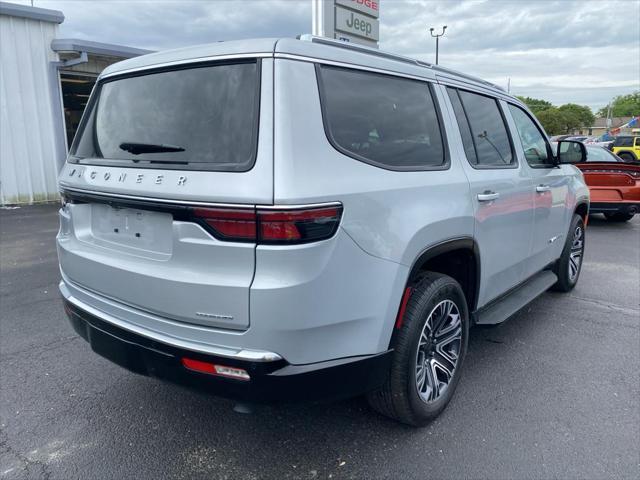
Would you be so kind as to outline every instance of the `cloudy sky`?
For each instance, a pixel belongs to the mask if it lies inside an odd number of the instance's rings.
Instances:
[[[380,0],[380,48],[428,61],[434,62],[435,42],[429,36],[428,27],[446,25],[448,29],[440,44],[440,63],[444,66],[465,71],[506,87],[510,76],[512,93],[546,99],[555,104],[570,102],[588,105],[596,111],[616,95],[629,93],[640,88],[640,0],[475,0]],[[311,31],[311,0],[186,0],[180,1],[104,0],[34,0],[35,6],[62,10],[66,18],[61,27],[61,36],[79,38],[159,50],[223,40],[256,37],[293,36]],[[10,0],[29,4],[31,0]]]

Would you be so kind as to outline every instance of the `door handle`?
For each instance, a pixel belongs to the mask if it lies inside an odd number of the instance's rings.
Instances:
[[[488,191],[482,192],[484,193],[477,194],[477,197],[478,201],[483,202],[492,201],[497,199],[501,196],[500,195],[499,193],[487,190]]]
[[[537,186],[536,187],[536,192],[541,193],[547,192],[551,190],[551,187],[548,185],[541,184]]]

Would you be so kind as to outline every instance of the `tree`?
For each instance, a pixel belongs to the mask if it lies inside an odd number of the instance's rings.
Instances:
[[[528,106],[531,111],[536,115],[541,112],[553,107],[553,105],[549,102],[544,100],[527,97],[518,96],[517,98]]]
[[[589,107],[570,103],[558,107],[558,110],[563,114],[566,132],[583,127],[593,126],[595,118]]]
[[[567,119],[564,113],[557,108],[552,106],[535,114],[548,135],[554,135],[566,133],[566,129]]]
[[[636,116],[640,115],[640,91],[635,92],[627,95],[616,96],[611,103],[611,116],[615,117]],[[607,117],[607,107],[604,107],[598,111],[598,117]]]

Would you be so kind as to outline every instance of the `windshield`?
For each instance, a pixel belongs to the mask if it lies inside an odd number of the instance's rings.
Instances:
[[[176,70],[164,71],[106,81],[100,84],[86,124],[71,150],[71,159],[82,163],[142,167],[229,171],[248,171],[254,163],[257,139],[259,91],[259,63],[254,60],[249,62],[212,65]]]

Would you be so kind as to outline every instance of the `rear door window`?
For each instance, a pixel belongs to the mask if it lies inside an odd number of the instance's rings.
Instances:
[[[248,171],[253,165],[256,153],[259,113],[259,61],[253,60],[248,62],[202,66],[184,69],[159,71],[107,80],[99,84],[87,121],[71,150],[71,159],[81,163],[135,167],[230,171]]]
[[[457,121],[461,135],[465,153],[469,162],[474,165],[478,163],[474,141],[459,95],[457,90],[452,88],[447,88],[448,93],[450,98]]]
[[[505,122],[497,100],[487,96],[462,90],[448,88],[449,95],[452,102],[461,134],[464,142],[468,160],[474,166],[482,168],[500,168],[516,166],[515,158]],[[471,154],[469,135],[475,152]]]
[[[351,157],[383,168],[395,170],[422,170],[446,168],[447,162],[444,137],[438,112],[429,83],[420,81],[358,70],[319,65],[317,69],[326,134],[334,148]]]

